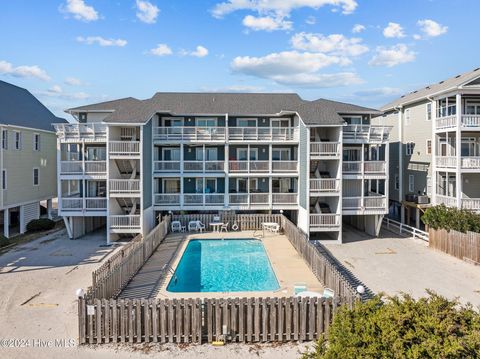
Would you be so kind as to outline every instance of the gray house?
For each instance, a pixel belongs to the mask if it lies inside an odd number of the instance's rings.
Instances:
[[[3,219],[3,235],[8,238],[13,232],[24,233],[29,220],[40,218],[41,212],[40,201],[44,204],[46,214],[51,215],[52,199],[56,197],[56,135],[51,124],[54,122],[65,121],[55,116],[27,90],[0,80],[0,130],[1,134],[0,163],[0,181],[1,185],[0,198],[0,208]]]

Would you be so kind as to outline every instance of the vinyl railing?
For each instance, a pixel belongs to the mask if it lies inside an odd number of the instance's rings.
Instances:
[[[272,200],[273,204],[296,204],[298,196],[297,193],[272,193]]]
[[[392,126],[373,125],[363,124],[365,125],[358,124],[354,125],[347,125],[343,127],[343,138],[346,142],[350,141],[381,142],[387,141],[389,134],[391,130]]]
[[[386,207],[386,196],[368,196],[362,197],[359,196],[355,197],[343,197],[342,202],[342,210],[375,209],[384,210]]]
[[[462,157],[461,160],[461,167],[465,169],[480,169],[480,157],[469,156],[467,157]]]
[[[323,179],[310,179],[310,192],[315,194],[316,193],[334,192],[338,192],[340,187],[340,181],[341,180],[337,179],[321,178]]]
[[[480,210],[480,198],[462,198],[462,208],[465,209],[469,210],[478,211]]]
[[[85,173],[92,174],[101,174],[106,173],[107,168],[106,163],[106,161],[85,161]]]
[[[281,161],[275,160],[273,161],[272,162],[272,171],[277,173],[284,172],[297,172],[298,170],[298,161]]]
[[[154,171],[157,172],[180,172],[180,161],[154,161]]]
[[[343,173],[350,174],[362,174],[362,166],[363,164],[363,172],[366,174],[386,174],[386,161],[365,161],[362,163],[362,161],[343,161],[342,167],[343,169]]]
[[[332,157],[339,156],[340,154],[339,150],[340,148],[340,144],[336,142],[311,142],[310,147],[310,156],[317,157]]]
[[[117,156],[138,156],[140,153],[140,142],[138,141],[110,141],[109,143],[109,147],[110,155]]]
[[[343,173],[354,174],[360,174],[362,171],[362,162],[360,161],[343,161],[342,167],[343,169]]]
[[[136,179],[112,179],[109,181],[110,187],[110,193],[114,193],[116,194],[120,193],[122,194],[135,193],[139,193],[140,191],[140,180]]]
[[[435,156],[436,165],[437,167],[448,168],[455,168],[457,163],[456,158],[455,156],[437,156],[436,158]]]
[[[450,115],[452,116],[448,116],[436,118],[435,123],[435,128],[438,129],[442,129],[456,127],[457,122],[456,117],[456,115]]]
[[[437,194],[436,197],[437,204],[443,204],[448,207],[457,207],[457,201],[455,197],[446,196]]]
[[[266,205],[270,203],[270,195],[267,193],[257,193],[253,194],[250,194],[250,204],[266,204]]]
[[[341,214],[326,214],[322,213],[320,214],[310,214],[310,229],[328,228],[341,226],[340,225]]]
[[[180,202],[181,194],[173,193],[175,194],[162,194],[156,193],[158,194],[154,194],[154,201],[155,205],[180,205]]]
[[[364,163],[364,170],[366,174],[376,173],[385,174],[386,172],[386,162],[384,161],[367,161],[365,162]]]
[[[429,233],[421,230],[417,228],[407,225],[386,217],[384,217],[382,223],[385,228],[393,232],[401,234],[407,234],[412,236],[415,238],[419,238],[425,241],[429,242]]]
[[[228,127],[228,140],[233,141],[298,141],[299,135],[298,128],[290,127]]]
[[[140,230],[141,226],[140,224],[141,216],[139,215],[110,215],[109,219],[110,219],[110,229],[125,230]]]
[[[63,174],[82,174],[83,170],[82,161],[61,161],[60,164],[60,173]]]
[[[101,197],[77,197],[73,198],[61,198],[61,211],[78,211],[99,210],[107,210],[107,198]]]
[[[480,115],[462,115],[462,126],[465,127],[480,127]]]
[[[163,140],[186,141],[226,141],[226,127],[155,127],[153,136],[154,140]]]
[[[66,123],[64,124],[53,124],[58,136],[64,140],[79,140],[83,139],[91,141],[106,141],[107,136],[107,125],[100,123]]]
[[[204,206],[212,205],[216,206],[224,204],[224,196],[226,196],[222,193],[212,193],[208,194],[184,194],[183,199],[184,205],[206,205]]]
[[[216,160],[218,161],[184,161],[183,164],[184,172],[223,172],[225,163],[224,161],[220,161]]]

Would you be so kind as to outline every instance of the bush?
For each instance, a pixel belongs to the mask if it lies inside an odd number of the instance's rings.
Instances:
[[[480,314],[474,310],[470,306],[462,307],[455,301],[450,301],[429,291],[429,297],[416,300],[407,295],[390,298],[386,301],[381,296],[377,296],[365,302],[356,304],[353,309],[342,307],[337,311],[329,332],[328,340],[322,338],[315,344],[313,352],[308,352],[303,355],[303,359],[332,358],[475,358],[480,357]]]
[[[0,248],[10,245],[13,242],[8,238],[7,238],[2,235],[0,235]]]
[[[45,218],[40,218],[42,219],[37,219],[30,221],[27,225],[27,231],[40,231],[53,229],[55,226],[55,222],[52,220]]]
[[[448,231],[453,230],[465,233],[468,231],[476,232],[480,232],[480,216],[472,212],[462,209],[453,208],[442,205],[434,206],[427,209],[422,217],[422,221],[427,225],[434,229],[444,229]]]

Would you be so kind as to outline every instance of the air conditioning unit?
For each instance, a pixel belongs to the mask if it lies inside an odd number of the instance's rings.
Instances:
[[[426,204],[430,203],[430,200],[428,196],[426,195],[419,195],[417,198],[417,203],[420,204]]]
[[[405,197],[406,201],[411,202],[416,202],[417,196],[418,195],[412,194],[406,194]]]

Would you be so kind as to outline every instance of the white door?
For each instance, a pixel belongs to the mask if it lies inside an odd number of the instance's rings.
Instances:
[[[217,161],[218,159],[218,153],[217,148],[207,148],[205,149],[206,161]]]

